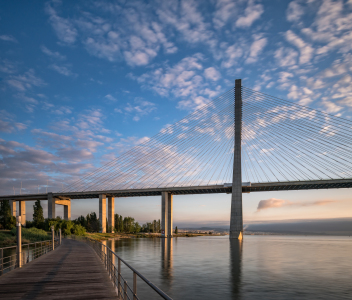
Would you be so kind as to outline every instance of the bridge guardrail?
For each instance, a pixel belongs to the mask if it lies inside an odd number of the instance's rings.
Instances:
[[[36,242],[26,244],[22,244],[22,250],[20,259],[17,256],[17,245],[13,246],[6,247],[0,248],[0,276],[8,272],[17,268],[19,264],[17,260],[21,259],[21,264],[22,266],[49,252],[53,250],[52,240],[48,240],[44,241]],[[59,238],[54,240],[54,247],[56,248],[60,243]]]
[[[69,238],[81,241],[86,243],[93,248],[103,263],[113,283],[117,293],[118,299],[131,300],[138,300],[137,291],[137,276],[141,279],[153,290],[163,299],[172,300],[172,298],[165,293],[129,264],[120,257],[107,246],[97,241],[84,237],[71,235],[66,237]],[[133,287],[131,288],[127,282],[123,277],[121,273],[121,262],[130,269],[133,273]],[[117,259],[117,268],[115,263]]]

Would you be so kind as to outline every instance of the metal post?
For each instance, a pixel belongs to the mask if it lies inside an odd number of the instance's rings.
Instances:
[[[121,290],[121,281],[120,277],[121,271],[121,261],[119,257],[118,258],[118,294],[120,298]]]
[[[62,241],[61,231],[61,227],[59,230],[59,245],[61,245]]]
[[[54,241],[55,236],[54,235],[54,226],[51,226],[52,234],[52,250],[56,249],[55,248]]]
[[[241,83],[241,79],[237,79],[235,82],[235,104],[234,121],[235,125],[234,140],[234,154],[233,171],[232,194],[231,209],[230,232],[230,238],[242,239],[243,235],[243,224],[242,201],[242,185],[241,162],[241,144],[242,122],[242,102]]]
[[[29,245],[28,243],[28,248],[27,259],[27,263],[29,263]]]
[[[129,299],[127,297],[127,283],[128,282],[124,281],[124,300],[125,300]]]
[[[37,249],[36,244],[37,244],[35,241],[35,249],[33,255],[33,261],[36,257],[37,253]]]
[[[17,239],[17,246],[16,250],[17,262],[17,267],[20,268],[22,267],[22,245],[21,228],[21,216],[18,216],[17,219],[17,233],[16,231]]]
[[[4,274],[3,273],[3,259],[4,261],[3,256],[3,249],[1,249],[1,264],[0,275]]]
[[[136,300],[137,298],[137,275],[134,271],[133,273],[133,299]]]

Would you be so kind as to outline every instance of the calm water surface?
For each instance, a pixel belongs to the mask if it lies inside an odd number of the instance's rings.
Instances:
[[[324,299],[352,299],[352,237],[279,236],[245,236],[242,243],[229,240],[228,236],[222,237],[210,237],[174,238],[168,241],[159,238],[149,239],[126,239],[107,243],[111,248],[115,248],[115,252],[129,263],[170,296],[174,299]],[[138,281],[138,294],[141,299],[160,299],[140,281]],[[128,282],[132,283],[131,276],[126,276]]]

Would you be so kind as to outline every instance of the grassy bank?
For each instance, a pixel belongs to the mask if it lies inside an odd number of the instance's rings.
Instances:
[[[49,240],[51,237],[51,233],[46,232],[46,231],[35,228],[25,229],[27,228],[22,228],[22,244],[29,243],[40,241]],[[15,228],[11,230],[0,230],[0,248],[2,247],[6,247],[16,245],[16,228]]]

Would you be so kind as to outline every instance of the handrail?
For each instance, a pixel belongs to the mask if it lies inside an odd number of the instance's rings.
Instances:
[[[21,259],[21,265],[26,264],[47,253],[53,250],[52,239],[49,240],[46,240],[24,244],[20,245],[22,246],[21,256],[22,257],[18,258],[16,253],[17,245],[0,248],[0,276],[13,270],[18,268],[18,263]],[[60,246],[59,238],[55,238],[54,241],[54,247]],[[5,252],[10,251],[5,258],[4,253]],[[39,243],[40,247],[36,247]]]
[[[141,279],[158,294],[164,299],[171,300],[173,299],[154,284],[138,271],[128,263],[119,256],[107,246],[95,240],[90,239],[86,237],[76,236],[71,236],[70,239],[80,240],[86,243],[93,248],[100,258],[104,264],[117,291],[119,299],[130,299],[127,289],[129,289],[134,299],[139,299],[137,295],[137,276]],[[126,280],[123,277],[121,273],[121,262],[130,269],[133,273],[133,289],[128,285]],[[117,258],[118,262],[117,270],[112,258],[114,256]],[[102,246],[105,247],[106,251],[102,251]],[[124,286],[121,286],[123,282]],[[99,245],[99,247],[96,246]]]

